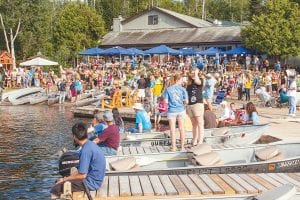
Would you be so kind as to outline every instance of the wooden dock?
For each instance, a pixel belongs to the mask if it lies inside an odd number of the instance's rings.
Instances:
[[[300,188],[300,173],[284,174],[282,173],[274,174],[208,174],[168,175],[143,175],[139,176],[135,175],[125,176],[113,176],[105,177],[102,187],[97,191],[92,191],[91,194],[94,200],[111,199],[127,199],[125,200],[134,199],[194,199],[217,198],[223,199],[230,198],[238,198],[243,199],[247,197],[254,196],[260,193],[274,188],[286,184],[294,185],[297,189],[297,193],[299,196]],[[84,192],[73,192],[73,200],[84,200],[88,198]]]

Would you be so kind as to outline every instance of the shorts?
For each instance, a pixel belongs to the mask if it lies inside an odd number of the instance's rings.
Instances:
[[[204,113],[204,104],[202,103],[195,103],[197,104],[189,105],[188,105],[186,110],[187,114],[190,118],[195,117],[203,117]]]
[[[186,111],[185,110],[180,112],[170,113],[168,111],[167,116],[167,118],[170,119],[175,119],[180,118],[184,119],[185,117]]]
[[[207,104],[211,104],[213,101],[213,99],[208,97],[205,97],[205,100]]]
[[[167,116],[167,112],[156,112],[155,115],[158,116]]]
[[[278,85],[276,84],[272,84],[272,91],[274,92],[278,90]]]
[[[145,97],[145,89],[138,89],[138,97],[143,98]]]

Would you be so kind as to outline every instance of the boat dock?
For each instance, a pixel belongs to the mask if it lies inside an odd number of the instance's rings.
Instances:
[[[227,199],[227,198],[244,199],[283,185],[288,184],[294,185],[297,189],[297,195],[300,191],[300,173],[271,173],[269,174],[208,174],[168,175],[148,175],[112,176],[106,176],[102,186],[98,191],[92,191],[91,194],[94,200],[111,199],[182,199],[210,199],[214,198]],[[84,192],[73,192],[73,200],[83,200],[88,199]]]

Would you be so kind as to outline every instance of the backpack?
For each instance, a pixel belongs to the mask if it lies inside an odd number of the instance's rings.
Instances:
[[[60,157],[59,162],[59,174],[64,177],[70,175],[70,171],[72,167],[76,167],[77,169],[79,162],[79,154],[76,152],[66,152]]]

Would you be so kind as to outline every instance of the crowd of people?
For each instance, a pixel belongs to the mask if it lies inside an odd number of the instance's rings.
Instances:
[[[71,181],[73,191],[83,191],[85,183],[89,190],[96,190],[101,186],[105,172],[105,156],[116,154],[121,140],[129,133],[146,133],[151,131],[153,127],[150,118],[154,118],[154,128],[159,130],[161,117],[167,117],[169,124],[171,143],[170,151],[177,151],[175,135],[177,126],[180,134],[180,150],[184,151],[186,147],[185,143],[185,127],[184,122],[186,115],[191,119],[193,137],[190,147],[203,143],[204,129],[226,126],[253,124],[257,126],[260,122],[258,112],[255,105],[251,100],[254,95],[261,100],[264,106],[270,106],[272,98],[278,98],[280,102],[285,96],[289,104],[289,115],[294,116],[296,112],[296,93],[300,86],[300,79],[293,73],[282,69],[278,61],[272,69],[266,61],[250,70],[209,72],[209,66],[199,65],[193,66],[194,63],[181,66],[176,66],[171,63],[161,63],[155,62],[147,68],[141,65],[135,66],[126,62],[122,68],[113,62],[109,68],[96,61],[87,65],[82,63],[78,68],[65,70],[61,68],[59,76],[52,79],[54,85],[66,81],[66,89],[70,85],[70,92],[72,83],[76,89],[76,81],[80,81],[82,89],[110,87],[109,96],[125,87],[137,92],[138,99],[132,108],[135,112],[135,127],[125,127],[124,122],[117,108],[106,110],[102,116],[95,112],[95,117],[90,128],[84,123],[75,124],[72,129],[74,142],[81,146],[78,174],[59,179],[51,191],[52,197],[58,197],[62,191],[62,186],[65,181]],[[238,109],[233,101],[235,94],[238,100],[243,101],[243,107]],[[218,103],[221,112],[217,114],[213,108],[213,103]],[[216,102],[215,95],[222,92],[223,95],[220,102]],[[225,69],[224,63],[220,63],[219,69]],[[81,94],[76,90],[76,95]]]

